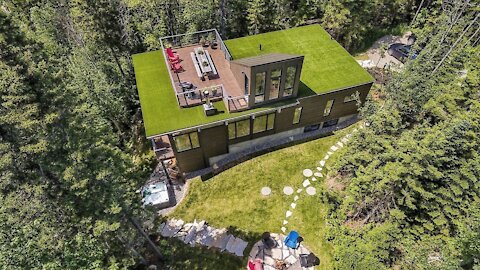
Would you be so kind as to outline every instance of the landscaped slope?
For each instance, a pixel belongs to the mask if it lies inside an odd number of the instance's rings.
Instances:
[[[281,232],[282,222],[285,218],[285,213],[289,208],[295,194],[288,196],[283,193],[283,187],[290,186],[296,190],[301,187],[304,179],[302,172],[305,168],[314,169],[328,151],[329,147],[354,128],[350,127],[335,133],[334,135],[269,153],[245,162],[214,177],[206,182],[202,182],[198,179],[191,182],[187,196],[181,205],[170,215],[185,220],[204,219],[214,226],[219,227],[232,227],[239,230],[247,236],[257,235],[258,238],[264,231]],[[324,219],[328,206],[323,203],[322,192],[324,188],[323,179],[317,176],[318,181],[312,184],[317,190],[317,194],[313,196],[306,195],[304,190],[301,194],[292,217],[289,221],[288,228],[298,230],[305,239],[305,244],[322,259],[322,265],[316,269],[331,269],[331,248],[324,239],[325,225]],[[266,197],[261,195],[260,191],[263,186],[271,187],[272,194]]]
[[[301,80],[306,86],[316,93],[323,93],[355,85],[364,84],[373,80],[371,76],[363,69],[347,51],[334,40],[330,36],[321,26],[317,25],[306,26],[240,38],[225,41],[228,48],[234,59],[249,57],[270,53],[283,53],[305,55],[304,62],[302,71]]]

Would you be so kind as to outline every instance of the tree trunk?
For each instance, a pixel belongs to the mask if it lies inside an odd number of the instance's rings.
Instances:
[[[133,217],[126,215],[126,216],[128,220],[135,228],[145,239],[158,257],[162,259],[162,255],[159,249],[155,244],[150,238],[148,235],[143,229],[136,219]]]

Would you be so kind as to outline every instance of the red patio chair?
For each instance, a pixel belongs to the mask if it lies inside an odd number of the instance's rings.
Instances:
[[[256,259],[252,261],[250,260],[248,263],[248,270],[263,270],[264,268],[263,269],[263,264],[261,260],[260,259]]]
[[[172,70],[177,73],[183,70],[183,68],[181,64],[177,63],[171,63]]]
[[[171,48],[167,48],[166,50],[169,60],[173,62],[174,61],[179,61],[179,55],[174,53],[172,49]]]

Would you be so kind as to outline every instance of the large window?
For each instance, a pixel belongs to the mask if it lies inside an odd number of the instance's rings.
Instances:
[[[263,102],[264,101],[265,87],[265,82],[266,72],[260,72],[255,74],[255,103]]]
[[[270,88],[269,98],[270,100],[275,99],[277,99],[279,95],[280,84],[281,80],[281,69],[276,69],[271,71]]]
[[[330,115],[332,107],[333,107],[334,100],[328,100],[326,104],[325,111],[324,109],[324,114],[322,115],[326,116]]]
[[[253,127],[253,133],[259,133],[264,131],[273,129],[274,127],[275,113],[270,114],[260,116],[256,116],[254,120]]]
[[[283,94],[283,96],[288,96],[293,94],[293,89],[295,80],[296,72],[296,66],[290,66],[287,68],[285,82],[285,86]]]
[[[296,124],[300,122],[301,115],[302,111],[302,107],[297,107],[299,108],[295,108],[293,120],[293,124]]]
[[[188,150],[200,147],[198,136],[197,132],[193,132],[191,133],[190,133],[174,136],[173,139],[174,140],[177,152],[187,151]]]
[[[250,119],[247,119],[243,120],[231,123],[228,124],[229,139],[233,139],[250,135]]]

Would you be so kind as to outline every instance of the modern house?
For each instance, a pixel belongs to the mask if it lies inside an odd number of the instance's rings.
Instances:
[[[334,40],[317,24],[223,41],[215,29],[182,35],[161,38],[162,50],[133,55],[133,61],[147,138],[151,140],[154,151],[161,160],[174,159],[182,173],[214,171],[228,161],[282,143],[299,139],[314,138],[324,130],[335,128],[345,121],[356,118],[358,107],[365,99],[373,82],[372,77],[358,65],[351,55]]]

